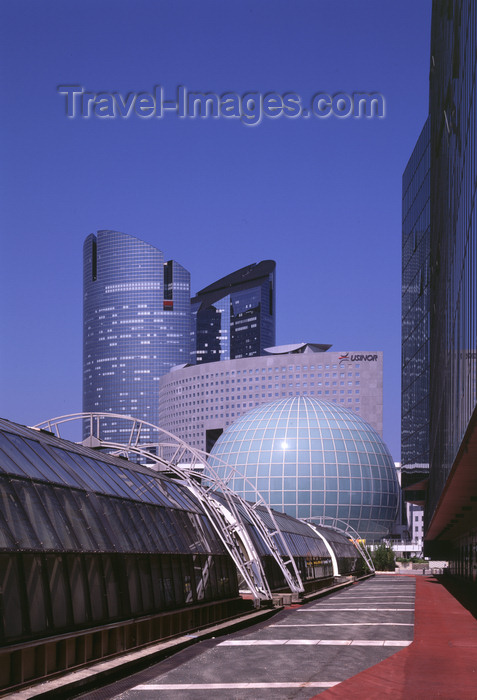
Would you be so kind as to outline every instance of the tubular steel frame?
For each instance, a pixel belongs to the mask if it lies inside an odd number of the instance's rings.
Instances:
[[[303,520],[316,531],[311,521],[317,521],[317,523],[341,533],[347,535],[363,558],[370,569],[371,572],[375,572],[374,564],[370,555],[365,546],[362,545],[363,540],[357,531],[350,525],[346,521],[328,516],[315,516],[307,519]],[[339,523],[344,527],[340,527]]]
[[[300,593],[305,590],[295,562],[283,535],[270,508],[252,482],[244,478],[256,495],[255,504],[248,503],[229,488],[228,483],[234,474],[238,474],[238,470],[214,456],[214,460],[230,470],[226,478],[220,478],[207,462],[208,453],[192,447],[176,436],[152,424],[130,416],[103,412],[70,414],[46,420],[33,427],[39,430],[48,430],[61,439],[60,426],[75,421],[83,421],[83,429],[89,425],[89,433],[79,444],[88,447],[106,449],[109,454],[127,457],[137,455],[149,462],[146,466],[155,471],[171,472],[185,482],[188,489],[200,500],[210,521],[238,569],[255,600],[272,600],[272,594],[258,554],[248,534],[245,523],[237,505],[239,503],[252,523],[265,541],[282,572],[291,592]],[[128,443],[115,443],[101,438],[101,423],[113,419],[131,422]],[[155,429],[159,439],[152,443],[140,443],[141,432],[145,427]],[[273,524],[273,532],[268,529],[256,511],[258,506],[265,508]],[[214,495],[214,489],[219,490],[226,503],[226,508]],[[204,477],[203,469],[206,465],[209,472]],[[203,479],[208,485],[202,484]]]

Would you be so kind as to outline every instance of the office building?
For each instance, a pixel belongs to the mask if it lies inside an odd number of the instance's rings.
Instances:
[[[158,420],[158,381],[172,366],[188,361],[190,354],[190,273],[174,260],[165,261],[163,253],[153,246],[134,237],[115,231],[104,230],[86,237],[84,245],[83,376],[83,411],[88,412],[107,412],[130,415],[157,426]],[[105,429],[105,437],[114,442],[123,442],[130,428],[115,417]],[[142,436],[142,442],[154,442],[153,430],[145,427]]]
[[[266,355],[249,358],[232,359],[218,363],[203,363],[193,366],[178,366],[159,380],[159,425],[195,447],[208,452],[225,428],[250,410],[262,404],[293,396],[308,396],[327,400],[352,410],[363,418],[381,435],[383,427],[383,352],[351,351],[345,352],[329,351],[330,345],[301,343],[265,349]]]
[[[275,401],[255,408],[229,426],[216,442],[207,464],[223,479],[230,477],[227,485],[246,500],[255,501],[254,487],[271,507],[297,518],[326,518],[325,523],[338,519],[344,524],[351,525],[366,541],[377,541],[388,534],[394,523],[398,511],[399,487],[395,465],[383,440],[360,416],[341,405],[305,396],[299,396]]]
[[[275,261],[267,260],[259,263],[254,263],[232,273],[203,289],[191,300],[192,322],[192,346],[190,363],[195,364],[206,363],[224,360],[257,356],[263,354],[265,348],[275,344]]]
[[[433,2],[431,41],[430,100],[431,139],[431,177],[430,260],[431,264],[430,405],[430,470],[425,529],[425,551],[430,555],[450,560],[453,571],[475,581],[477,576],[477,401],[476,393],[477,313],[477,100],[476,83],[477,61],[477,4],[472,0],[457,0],[453,2]]]
[[[424,487],[429,471],[429,382],[430,360],[429,356],[430,274],[430,119],[427,119],[403,175],[402,190],[402,371],[401,432],[401,469],[403,493],[405,501],[423,504],[425,497]]]

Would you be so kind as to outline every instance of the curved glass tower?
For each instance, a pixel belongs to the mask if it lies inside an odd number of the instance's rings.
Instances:
[[[99,411],[130,415],[157,425],[158,419],[158,379],[172,367],[188,361],[190,352],[190,273],[175,261],[165,262],[162,251],[136,238],[116,231],[105,230],[88,236],[84,244],[83,371],[83,410],[87,412]],[[129,430],[126,424],[112,418],[101,437],[116,442],[123,442]],[[150,430],[141,435],[143,444],[155,440]]]

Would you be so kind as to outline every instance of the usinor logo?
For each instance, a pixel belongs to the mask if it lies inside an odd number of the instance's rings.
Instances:
[[[379,355],[375,354],[355,354],[350,356],[349,352],[339,356],[339,361],[340,363],[348,361],[355,362],[370,362],[377,361]]]

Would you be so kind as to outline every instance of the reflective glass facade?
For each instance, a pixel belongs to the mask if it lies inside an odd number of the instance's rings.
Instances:
[[[188,361],[190,353],[190,273],[175,261],[164,261],[163,253],[151,245],[131,236],[114,231],[100,231],[87,237],[84,248],[83,373],[83,410],[87,412],[99,411],[130,415],[158,425],[158,380],[173,366]],[[111,441],[123,442],[131,428],[112,418],[110,424],[106,425],[102,437]],[[153,442],[154,437],[146,427],[142,435],[142,442]]]
[[[418,469],[421,473],[428,466],[429,440],[429,323],[430,268],[429,264],[430,248],[430,121],[427,120],[403,175],[402,250],[402,387],[401,462],[404,469]]]
[[[476,513],[472,510],[471,497],[477,496],[470,479],[475,470],[475,454],[472,459],[470,447],[475,436],[477,368],[477,140],[477,102],[476,81],[477,59],[477,4],[472,0],[433,2],[431,48],[430,96],[431,140],[431,329],[430,462],[429,506],[426,519],[428,528],[438,511],[444,513],[446,502],[439,503],[445,488],[447,496],[466,470],[468,475],[462,482],[457,499],[444,520],[436,519],[429,536],[453,539],[452,528],[457,519],[475,529]],[[444,537],[442,532],[445,524],[447,531]]]
[[[2,595],[0,614],[0,645],[122,620],[238,594],[235,567],[198,501],[183,485],[138,466],[61,440],[46,434],[0,420],[0,588]]]
[[[228,484],[234,491],[248,500],[254,500],[254,491],[243,478],[249,478],[269,505],[294,517],[303,518],[322,516],[341,519],[350,524],[363,537],[371,541],[387,535],[397,515],[399,486],[393,460],[383,440],[368,424],[357,415],[337,405],[307,397],[295,397],[266,404],[250,411],[226,429],[215,445],[208,463],[224,477],[230,471],[213,458],[219,458],[238,470]]]
[[[195,364],[262,355],[265,348],[275,344],[275,261],[263,261],[238,270],[203,289],[191,300],[192,316],[192,336],[191,363]]]

